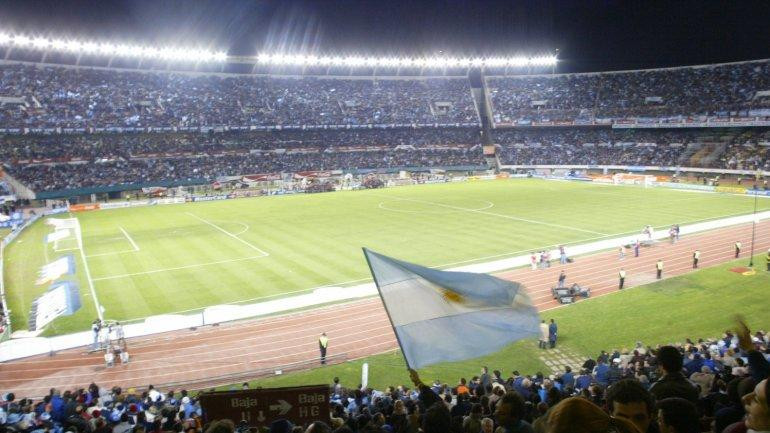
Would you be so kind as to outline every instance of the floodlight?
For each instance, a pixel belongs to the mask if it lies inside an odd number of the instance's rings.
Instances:
[[[47,47],[50,43],[46,38],[41,37],[37,37],[32,40],[32,45],[37,48],[43,48]]]
[[[88,41],[90,42],[83,43],[81,49],[87,53],[95,53],[98,49],[98,45],[94,42]]]
[[[68,49],[68,45],[66,41],[59,39],[54,39],[51,43],[51,45],[53,49],[63,51]]]
[[[168,47],[160,49],[156,48],[104,42],[88,41],[82,41],[40,37],[31,37],[20,34],[13,35],[0,32],[0,45],[13,45],[23,47],[29,47],[40,50],[48,49],[78,53],[105,55],[116,55],[130,57],[152,57],[173,60],[198,61],[226,61],[228,55],[224,52],[213,52],[201,49]]]
[[[15,35],[13,39],[13,43],[18,45],[22,45],[22,46],[30,44],[32,41],[31,39],[23,35]]]

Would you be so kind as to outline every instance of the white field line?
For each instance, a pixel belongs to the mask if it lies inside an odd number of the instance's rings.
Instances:
[[[128,250],[124,250],[102,253],[87,255],[88,258],[115,255],[138,252],[140,249],[127,232],[122,227],[118,227],[123,234],[123,236],[115,238],[110,239],[126,239],[132,244],[132,249]]]
[[[226,263],[249,260],[257,259],[266,257],[266,255],[257,255],[259,256],[254,256],[232,259],[201,263],[189,265],[174,267],[160,269],[140,272],[130,273],[118,275],[94,278],[93,281],[100,281],[124,278],[135,276],[159,273],[178,270],[195,268]]]
[[[90,270],[88,264],[87,258],[84,251],[82,238],[81,227],[78,219],[74,218],[76,222],[75,226],[76,238],[87,279],[90,291],[93,298],[94,305],[97,311],[98,318],[102,321],[104,320],[102,309],[103,308],[98,301],[98,298],[94,286],[94,281],[91,276]]]
[[[140,251],[140,249],[133,239],[131,237],[124,228],[120,227],[119,228],[120,230],[123,234],[128,240],[134,249],[134,251]]]
[[[239,237],[229,232],[215,224],[211,222],[197,216],[189,212],[185,212],[190,216],[210,226],[240,242],[259,252],[264,256],[269,256],[269,253],[266,252],[258,247]]]
[[[89,255],[85,256],[89,258],[97,257],[113,255],[116,255],[128,253],[134,253],[138,250],[132,249],[130,250],[124,250],[111,252],[94,254]]]
[[[563,225],[534,220],[502,214],[476,209],[466,208],[439,203],[416,199],[393,197],[378,195],[380,197],[386,197],[395,200],[409,201],[447,208],[457,210],[476,213],[503,218],[535,224],[544,225],[563,229],[572,231],[576,231],[605,236],[610,236],[609,234],[600,232]]]

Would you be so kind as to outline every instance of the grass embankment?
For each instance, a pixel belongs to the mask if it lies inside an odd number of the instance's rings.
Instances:
[[[601,350],[631,348],[637,340],[652,345],[680,342],[687,338],[716,337],[734,325],[733,316],[737,313],[744,315],[752,329],[770,329],[770,318],[766,310],[770,280],[770,272],[765,272],[765,255],[756,255],[755,260],[756,275],[746,276],[728,270],[734,267],[747,265],[747,258],[586,301],[542,313],[543,318],[554,318],[559,325],[560,347],[566,347],[586,357],[596,356]],[[307,371],[260,379],[252,382],[253,386],[273,387],[309,384],[331,383],[333,377],[338,376],[346,386],[354,386],[361,382],[361,364],[369,362],[369,386],[380,389],[390,385],[409,384],[409,379],[400,351],[340,364],[322,367]],[[518,342],[492,355],[461,362],[441,364],[419,370],[425,382],[437,379],[454,385],[460,377],[468,378],[478,374],[481,366],[486,364],[491,370],[500,369],[506,377],[513,369],[527,375],[546,370],[538,358],[537,342],[532,340]],[[329,349],[333,354],[333,341]]]

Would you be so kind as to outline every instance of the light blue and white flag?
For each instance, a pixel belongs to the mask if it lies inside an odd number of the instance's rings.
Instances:
[[[414,369],[440,362],[466,360],[494,352],[511,343],[524,338],[539,335],[539,315],[519,283],[507,281],[484,274],[441,271],[401,261],[364,249],[364,253],[409,367]]]

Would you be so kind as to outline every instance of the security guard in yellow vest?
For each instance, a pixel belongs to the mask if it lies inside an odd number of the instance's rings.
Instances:
[[[319,339],[320,361],[322,365],[326,363],[326,356],[328,345],[329,340],[325,333],[322,333],[321,337]]]
[[[622,268],[621,268],[618,274],[619,278],[619,290],[622,290],[624,286],[624,282],[626,277],[626,271]]]
[[[659,259],[656,264],[656,273],[657,279],[661,279],[662,278],[663,266],[663,260],[661,259]]]
[[[693,269],[697,269],[700,256],[700,251],[696,249],[693,254]]]

